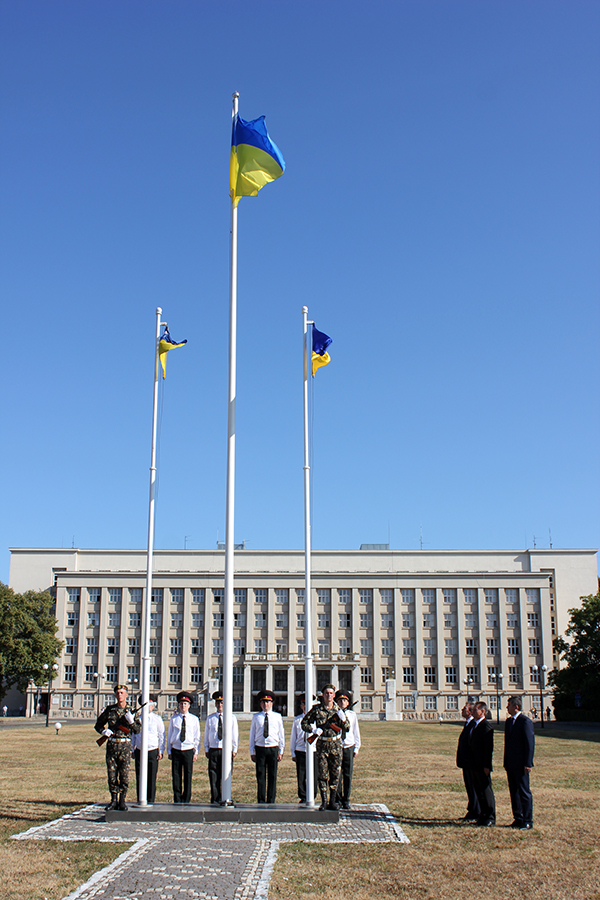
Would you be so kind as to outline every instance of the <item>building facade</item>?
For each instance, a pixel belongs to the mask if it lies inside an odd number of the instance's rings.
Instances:
[[[566,629],[569,609],[579,605],[579,597],[597,591],[596,550],[452,551],[362,549],[358,551],[312,551],[313,637],[317,688],[330,681],[352,691],[364,718],[431,718],[457,716],[466,695],[478,695],[493,709],[504,708],[507,694],[524,694],[526,710],[548,705],[544,670],[559,665],[552,648],[553,638]],[[111,698],[113,684],[126,681],[135,693],[140,687],[140,650],[145,602],[146,553],[134,550],[26,549],[11,549],[10,585],[17,591],[51,589],[55,596],[59,636],[65,644],[52,686],[52,716],[94,717]],[[277,709],[289,717],[298,711],[297,696],[304,691],[305,612],[303,551],[241,549],[235,557],[233,709],[242,717],[257,708],[256,694],[265,687],[275,691]],[[161,713],[175,708],[177,691],[193,690],[203,713],[207,697],[223,675],[224,553],[218,550],[156,550],[151,603],[150,690],[158,694]],[[30,687],[27,712],[39,711],[48,693],[47,685]]]

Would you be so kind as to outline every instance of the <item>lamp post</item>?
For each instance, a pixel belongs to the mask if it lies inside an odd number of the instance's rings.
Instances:
[[[51,702],[52,684],[53,679],[57,673],[59,668],[58,664],[55,663],[50,666],[45,662],[42,667],[48,674],[48,697],[47,701],[46,724],[45,722],[47,728],[49,725],[49,719]]]
[[[492,673],[490,675],[490,679],[496,686],[496,694],[497,706],[496,704],[497,721],[499,724],[499,683],[503,678],[503,673]]]
[[[97,718],[100,714],[100,695],[101,679],[106,677],[106,675],[94,671],[94,678],[96,679],[97,687]]]
[[[547,671],[547,666],[543,664],[540,668],[535,664],[532,668],[532,672],[539,673],[540,699],[541,728],[545,727],[544,726],[544,707],[543,692],[545,684],[545,674]]]
[[[469,698],[470,694],[469,695],[469,690],[470,686],[474,683],[474,680],[472,676],[467,676],[467,678],[462,682],[465,684],[467,693],[467,699]]]

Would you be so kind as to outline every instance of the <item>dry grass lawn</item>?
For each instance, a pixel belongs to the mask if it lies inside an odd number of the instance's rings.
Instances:
[[[556,724],[537,733],[536,766],[533,779],[535,831],[521,834],[505,827],[511,822],[509,797],[501,768],[496,769],[494,781],[498,811],[498,827],[486,830],[458,824],[466,806],[461,774],[453,765],[458,728],[452,724],[362,723],[364,746],[355,765],[354,802],[384,802],[398,818],[411,841],[411,845],[282,845],[271,884],[271,900],[351,897],[355,900],[399,898],[403,900],[510,900],[526,896],[532,900],[600,900],[600,732],[562,732]],[[3,874],[2,900],[59,900],[120,854],[125,846],[91,842],[14,842],[10,836],[92,802],[107,800],[104,752],[95,746],[92,725],[67,723],[59,736],[41,726],[0,727],[0,870]],[[246,802],[255,800],[255,779],[247,748],[248,723],[241,723],[241,750],[234,767],[234,801]],[[295,771],[288,752],[279,770],[278,801],[295,802]],[[209,796],[205,765],[199,760],[195,769],[193,802],[206,802]],[[157,800],[171,801],[169,763],[160,765]],[[498,735],[496,761],[500,766],[502,737]]]

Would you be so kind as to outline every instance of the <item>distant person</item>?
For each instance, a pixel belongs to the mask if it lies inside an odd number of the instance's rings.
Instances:
[[[2,708],[3,716],[7,718],[8,708],[5,704]]]
[[[278,763],[283,757],[285,746],[285,738],[282,715],[273,711],[274,694],[268,690],[263,690],[259,695],[261,710],[253,715],[250,728],[249,744],[251,759],[255,763],[257,784],[257,803],[275,803]]]
[[[466,720],[458,739],[456,762],[457,767],[462,769],[463,779],[468,800],[467,809],[463,821],[469,823],[476,823],[480,816],[481,812],[474,783],[469,742],[469,737],[476,720],[473,715],[473,701],[467,700],[462,708],[461,715]]]
[[[126,811],[127,807],[125,802],[129,784],[129,775],[131,756],[131,733],[138,733],[141,728],[141,723],[128,704],[128,687],[118,683],[114,688],[116,703],[108,706],[101,712],[94,727],[97,732],[106,738],[106,759],[108,782],[111,800],[106,809]]]
[[[351,707],[352,701],[352,693],[345,691],[339,690],[334,697],[341,710],[345,712],[350,729],[343,735],[342,742],[343,753],[342,764],[337,790],[337,797],[342,809],[349,810],[351,793],[354,761],[359,752],[361,744],[361,738],[357,715]]]
[[[473,712],[475,723],[469,735],[469,751],[471,759],[471,771],[480,808],[480,815],[477,822],[478,826],[489,827],[494,825],[496,817],[495,802],[491,778],[493,750],[493,726],[486,717],[487,705],[480,701],[474,704]]]
[[[546,709],[546,715],[547,721],[551,721],[551,717],[552,711],[550,707],[548,706]]]
[[[153,804],[155,800],[158,763],[163,758],[165,750],[165,729],[163,720],[155,711],[158,696],[154,694],[150,694],[148,705],[148,753],[147,776],[147,802]],[[138,804],[141,800],[140,789],[140,766],[142,738],[140,734],[134,734],[132,740],[132,753],[135,762],[137,795]],[[138,696],[138,704],[142,705],[142,695]]]
[[[506,771],[514,820],[510,827],[521,830],[532,830],[532,796],[530,788],[530,774],[533,763],[535,741],[533,723],[522,712],[522,702],[519,696],[511,696],[507,703],[508,716],[505,723],[504,767]]]
[[[223,692],[219,690],[212,693],[212,698],[215,703],[216,711],[208,716],[206,720],[204,736],[204,745],[205,755],[208,761],[208,773],[212,804],[222,803],[222,768],[223,724]],[[237,755],[239,738],[237,718],[232,714],[232,760]]]
[[[172,716],[169,723],[167,742],[167,753],[172,765],[172,780],[174,800],[175,804],[185,803],[189,804],[191,800],[193,764],[197,759],[201,740],[199,719],[189,711],[192,701],[192,695],[186,691],[182,691],[177,694],[178,709]]]

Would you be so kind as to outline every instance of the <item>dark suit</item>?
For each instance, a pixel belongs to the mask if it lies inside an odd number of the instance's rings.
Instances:
[[[480,807],[480,822],[485,823],[489,821],[495,822],[495,800],[491,780],[493,748],[493,726],[486,718],[482,718],[473,726],[468,738],[468,746],[471,759],[471,769],[475,790]],[[489,769],[488,775],[484,770]]]
[[[533,723],[528,717],[521,713],[516,718],[508,717],[505,723],[504,767],[507,773],[508,784],[510,793],[512,810],[515,822],[523,824],[532,824],[532,796],[529,784],[529,773],[524,770],[533,767],[534,747],[535,741]]]
[[[461,768],[463,773],[463,778],[468,799],[467,813],[466,817],[475,819],[479,817],[481,812],[474,785],[471,769],[471,758],[468,739],[475,722],[474,718],[471,717],[464,725],[459,737],[458,742],[456,760],[457,767]]]

